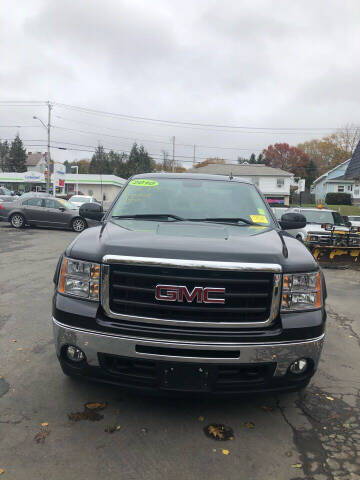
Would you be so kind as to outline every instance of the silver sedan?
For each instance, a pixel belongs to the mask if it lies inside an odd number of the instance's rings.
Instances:
[[[32,197],[26,197],[10,203],[5,202],[0,204],[0,220],[7,221],[15,228],[22,228],[28,225],[71,229],[76,232],[81,232],[88,226],[86,220],[80,216],[78,208],[74,206],[70,203],[62,199],[46,197],[34,196]]]

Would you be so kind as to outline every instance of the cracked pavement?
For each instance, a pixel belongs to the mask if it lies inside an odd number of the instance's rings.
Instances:
[[[80,478],[90,480],[105,477],[109,479],[157,480],[161,476],[171,480],[184,479],[289,480],[304,479],[313,480],[360,479],[360,456],[359,401],[360,382],[359,359],[360,335],[360,271],[346,270],[325,270],[329,294],[327,337],[319,370],[306,391],[300,394],[220,400],[151,398],[125,393],[114,387],[72,380],[62,374],[55,356],[50,319],[51,309],[52,277],[58,257],[76,234],[64,231],[28,229],[16,231],[0,223],[0,292],[0,468],[5,470],[1,478],[15,480],[34,478],[51,480]],[[101,412],[105,419],[96,422],[82,421],[74,423],[68,419],[68,413],[81,411],[87,401],[107,401],[109,406]],[[216,442],[204,436],[203,427],[212,423],[222,423],[234,429],[235,439],[227,442]],[[37,443],[34,438],[42,429],[42,423],[48,423],[44,442]],[[120,430],[112,434],[104,432],[109,425],[120,425]],[[256,427],[248,429],[245,422],[253,422]],[[223,455],[222,448],[230,451],[229,455]]]

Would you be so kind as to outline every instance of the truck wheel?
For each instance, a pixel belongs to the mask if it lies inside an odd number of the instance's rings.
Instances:
[[[18,229],[26,227],[25,226],[25,219],[23,215],[19,213],[16,213],[12,215],[10,219],[11,226]]]
[[[75,218],[74,218],[71,223],[71,227],[73,231],[79,233],[86,229],[87,225],[85,220],[79,217]]]

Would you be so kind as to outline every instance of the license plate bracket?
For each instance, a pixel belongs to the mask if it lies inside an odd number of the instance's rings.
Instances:
[[[160,388],[167,390],[194,391],[210,391],[210,383],[214,373],[212,368],[207,365],[188,365],[184,364],[168,363],[170,364],[165,364],[160,367]]]

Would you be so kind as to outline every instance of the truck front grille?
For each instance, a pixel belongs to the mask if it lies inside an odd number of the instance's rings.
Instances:
[[[111,312],[122,315],[171,320],[198,322],[226,322],[233,323],[264,322],[269,318],[272,302],[274,274],[270,272],[248,272],[192,269],[157,266],[144,266],[121,264],[111,264],[109,272],[109,307]],[[191,302],[176,302],[160,301],[155,298],[155,289],[158,284],[186,286],[189,292],[196,287],[204,287],[225,288],[225,304],[211,304]]]

